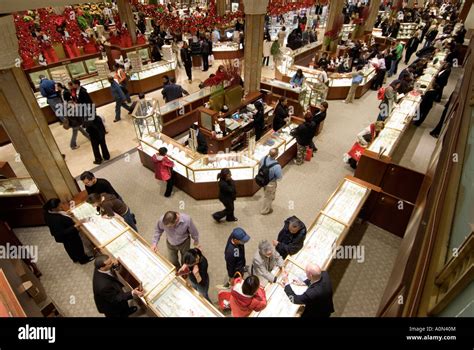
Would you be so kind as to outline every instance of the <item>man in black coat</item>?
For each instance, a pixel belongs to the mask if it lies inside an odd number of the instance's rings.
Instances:
[[[332,298],[333,294],[332,287],[329,275],[326,271],[322,271],[318,265],[312,264],[308,264],[305,269],[307,278],[304,282],[300,281],[293,281],[295,284],[308,286],[307,290],[301,295],[297,295],[293,290],[286,275],[283,279],[284,289],[290,300],[295,304],[305,305],[305,309],[301,316],[301,317],[322,318],[328,318],[334,311],[333,301]]]
[[[183,42],[183,46],[180,50],[180,54],[188,79],[189,82],[192,82],[192,61],[191,52],[187,43],[188,42]]]
[[[297,146],[297,156],[295,162],[296,165],[303,165],[306,151],[306,148],[312,144],[312,140],[314,136],[315,129],[314,128],[313,118],[311,114],[305,114],[305,122],[301,124],[296,128],[292,130],[291,135],[296,138]]]
[[[101,164],[103,160],[110,160],[110,155],[106,143],[105,135],[106,135],[105,127],[100,116],[96,116],[92,121],[88,121],[85,125],[87,133],[89,134],[95,160],[94,160],[93,164]],[[102,155],[100,154],[102,150]]]
[[[314,132],[314,137],[318,131],[320,127],[320,125],[326,118],[327,111],[328,107],[328,102],[324,101],[316,108],[315,112],[312,117],[312,124]],[[311,146],[314,153],[318,150],[313,141],[311,141]]]
[[[435,100],[436,102],[440,102],[442,97],[444,88],[447,84],[451,73],[451,66],[449,63],[445,63],[443,67],[438,74],[435,79],[435,83],[438,85],[436,98]]]
[[[95,303],[99,312],[105,314],[106,317],[127,317],[136,311],[138,307],[130,307],[127,301],[131,299],[135,296],[142,297],[144,292],[137,288],[128,292],[123,291],[123,285],[117,278],[114,271],[118,266],[118,262],[106,255],[99,255],[95,261],[95,269],[93,277],[93,290]]]
[[[293,216],[285,220],[284,226],[280,232],[279,232],[277,240],[273,240],[273,244],[276,250],[282,257],[284,259],[289,255],[295,254],[300,251],[303,246],[307,231],[304,223],[295,216]]]
[[[208,71],[209,67],[209,61],[210,49],[209,42],[205,39],[207,38],[202,38],[201,47],[201,55],[203,63],[203,72]]]
[[[72,81],[72,86],[76,91],[75,95],[77,104],[81,105],[81,111],[80,116],[87,120],[88,119],[92,119],[95,115],[95,106],[88,92],[85,88],[81,86],[81,81],[77,79]]]
[[[417,35],[416,34],[412,36],[407,43],[406,47],[405,58],[405,64],[408,65],[408,63],[413,53],[417,51],[420,41]]]
[[[433,87],[432,87],[426,91],[422,97],[419,107],[419,114],[414,120],[414,125],[416,126],[420,126],[426,118],[430,111],[433,105],[437,95],[439,87],[434,82]]]

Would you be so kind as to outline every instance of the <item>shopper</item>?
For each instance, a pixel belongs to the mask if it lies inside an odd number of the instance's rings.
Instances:
[[[454,94],[454,91],[450,96],[447,102],[444,107],[443,111],[438,122],[438,123],[434,129],[430,132],[430,135],[436,138],[438,138],[444,124],[447,113],[448,110],[452,102]]]
[[[298,69],[296,73],[293,76],[290,81],[290,85],[293,87],[301,87],[303,84],[305,78],[301,69]]]
[[[439,88],[435,82],[422,96],[418,111],[419,114],[414,118],[414,126],[420,126],[424,121],[428,115],[434,103],[439,92]]]
[[[232,177],[231,171],[227,168],[223,168],[217,177],[219,188],[219,199],[223,205],[224,205],[225,209],[221,211],[216,212],[211,216],[220,224],[220,220],[226,217],[226,221],[233,222],[238,220],[234,215],[234,203],[236,199],[236,192],[235,183]]]
[[[306,235],[307,230],[305,224],[299,219],[295,215],[285,220],[284,226],[280,232],[279,232],[277,240],[272,241],[274,246],[275,246],[276,250],[282,257],[284,259],[289,255],[293,255],[300,251],[303,245]]]
[[[105,314],[105,317],[116,318],[128,317],[129,316],[137,311],[137,306],[130,307],[128,303],[134,296],[143,297],[144,293],[140,288],[133,289],[132,291],[124,292],[123,289],[123,285],[118,279],[115,271],[119,266],[118,261],[106,255],[99,255],[95,261],[95,268],[93,278],[93,287],[94,299],[98,312]]]
[[[266,240],[262,240],[258,246],[258,250],[254,256],[252,267],[252,274],[258,276],[262,284],[271,283],[275,283],[277,280],[277,278],[272,272],[276,266],[281,270],[283,270],[283,260],[280,254],[278,253],[270,242]]]
[[[413,36],[409,39],[406,46],[405,59],[404,61],[406,65],[408,64],[413,53],[417,51],[420,40],[419,38],[421,34],[419,31],[416,31]]]
[[[116,214],[122,217],[127,224],[133,229],[138,232],[136,225],[135,215],[131,211],[130,209],[122,200],[111,194],[106,193],[96,194],[98,193],[93,193],[87,196],[87,201],[88,203],[99,209],[102,215],[111,218]]]
[[[207,154],[208,152],[208,146],[206,138],[200,131],[197,122],[192,125],[190,129],[196,130],[195,131],[197,143],[196,147],[196,151],[201,154]],[[191,138],[191,130],[190,133],[189,138],[185,143],[185,145],[188,146]]]
[[[168,259],[178,270],[181,264],[178,255],[178,251],[182,262],[185,253],[190,249],[190,240],[193,239],[195,248],[199,246],[199,233],[190,216],[186,214],[172,211],[168,211],[159,219],[154,234],[152,244],[152,249],[157,251],[158,243],[164,231],[166,234],[166,242]]]
[[[209,59],[210,49],[209,42],[208,42],[205,37],[201,38],[201,55],[203,66],[203,70],[204,72],[208,71],[209,67]]]
[[[51,198],[43,205],[44,215],[44,220],[56,242],[63,244],[66,251],[69,256],[74,263],[85,264],[94,259],[93,257],[87,256],[84,251],[84,247],[78,230],[79,224],[75,224],[73,220],[67,212],[68,209],[67,204],[63,203],[57,198]]]
[[[451,73],[451,64],[449,63],[445,63],[440,71],[437,75],[435,79],[435,83],[437,84],[437,93],[435,101],[440,102],[442,98],[443,92],[443,91],[449,80],[449,77]]]
[[[60,96],[58,91],[56,91],[56,83],[52,80],[48,79],[43,75],[39,75],[40,82],[39,87],[41,95],[47,99],[47,103],[50,107],[58,119],[62,122],[63,118],[61,111],[62,100]]]
[[[119,199],[121,199],[121,197],[113,187],[108,180],[101,178],[96,178],[94,174],[89,171],[85,171],[80,175],[80,179],[83,183],[88,194],[95,193],[99,194],[104,193],[112,194]]]
[[[170,82],[163,87],[162,92],[163,97],[166,103],[177,99],[183,97],[183,95],[189,95],[189,93],[181,87],[181,85],[176,84],[176,82],[174,78],[170,78]]]
[[[108,80],[110,84],[110,90],[115,102],[115,115],[114,122],[117,122],[121,120],[121,107],[122,107],[128,111],[128,114],[131,114],[133,111],[133,105],[129,106],[126,102],[127,98],[119,84],[114,80],[114,78],[109,76]]]
[[[187,43],[188,42],[183,42],[183,46],[180,50],[180,55],[188,78],[188,82],[191,83],[192,81],[192,61],[191,52]]]
[[[280,48],[284,47],[284,44],[286,36],[286,27],[284,26],[282,26],[281,30],[277,33],[278,41]]]
[[[385,88],[382,101],[379,106],[380,112],[377,121],[384,121],[391,113],[394,107],[397,100],[397,92],[401,85],[401,83],[399,80],[395,80],[390,83],[390,85]]]
[[[156,154],[152,157],[152,161],[155,166],[155,179],[166,182],[166,188],[164,196],[166,197],[170,197],[172,193],[174,183],[175,175],[173,170],[174,162],[170,160],[167,156],[168,151],[166,147],[161,147]]]
[[[130,104],[131,103],[131,99],[127,88],[127,75],[123,67],[117,63],[114,66],[115,71],[114,76],[114,80],[118,83],[124,94],[126,99],[126,102]]]
[[[246,317],[250,315],[252,311],[262,311],[267,305],[266,295],[264,289],[260,286],[260,282],[258,276],[249,276],[244,280],[240,277],[236,278],[234,286],[232,288],[230,300],[230,306],[233,317]]]
[[[305,121],[296,128],[291,131],[291,135],[296,138],[297,146],[297,159],[293,162],[297,165],[302,165],[304,162],[307,147],[311,146],[314,135],[314,124],[312,121],[312,117],[310,113],[305,115]]]
[[[264,38],[263,47],[263,61],[262,65],[267,66],[269,65],[270,58],[271,52],[271,48],[273,44],[269,35]]]
[[[351,86],[345,100],[344,99],[344,103],[353,103],[355,96],[358,85],[359,86],[363,79],[363,74],[362,70],[359,69],[352,72],[352,81]]]
[[[318,68],[326,68],[329,64],[328,56],[326,52],[324,52],[321,57],[318,61]]]
[[[247,271],[246,264],[245,252],[245,248],[244,244],[250,240],[250,236],[241,228],[235,228],[232,232],[227,241],[224,254],[225,257],[226,267],[230,284],[233,284],[233,279],[237,273],[242,276]]]
[[[263,168],[263,173],[268,173],[268,182],[263,188],[264,194],[263,205],[261,211],[261,215],[267,215],[273,213],[272,204],[276,196],[277,185],[277,181],[282,180],[282,169],[280,164],[278,163],[277,158],[279,153],[278,148],[272,148],[269,152],[269,154],[262,159],[261,158],[260,164],[259,173],[261,173]]]
[[[333,300],[333,294],[332,285],[327,271],[321,271],[321,268],[315,264],[308,264],[305,269],[307,279],[304,281],[294,281],[293,283],[300,285],[305,285],[309,287],[307,289],[303,294],[299,295],[294,292],[287,276],[283,278],[284,289],[291,302],[295,304],[304,305],[305,307],[301,317],[316,318],[329,318],[334,311]]]
[[[178,274],[187,276],[193,288],[198,291],[200,295],[201,295],[209,301],[210,301],[208,294],[209,286],[208,262],[204,255],[202,254],[201,250],[197,248],[189,249],[184,255],[183,260],[183,266],[179,269]]]
[[[273,120],[272,127],[275,132],[280,130],[282,128],[289,122],[290,118],[289,119],[288,104],[287,99],[284,97],[280,97],[278,103],[275,108],[273,115]]]
[[[97,116],[91,121],[87,121],[85,124],[86,130],[90,137],[91,144],[93,151],[94,157],[95,159],[93,163],[99,165],[105,160],[110,160],[110,155],[107,146],[105,137],[106,131],[103,123],[101,117]]]
[[[264,106],[262,102],[258,101],[257,100],[254,104],[257,111],[256,112],[252,119],[253,119],[253,123],[255,135],[255,141],[256,141],[260,140],[265,128],[265,123]]]
[[[325,100],[318,105],[314,107],[315,111],[311,118],[312,129],[313,127],[312,135],[316,136],[316,135],[320,129],[321,124],[326,118],[328,108],[328,104]],[[318,150],[313,141],[311,139],[311,146],[313,150],[313,153],[318,151]]]

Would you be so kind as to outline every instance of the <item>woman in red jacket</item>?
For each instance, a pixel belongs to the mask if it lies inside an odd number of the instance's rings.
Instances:
[[[233,317],[248,317],[252,311],[261,311],[266,307],[267,303],[266,297],[264,289],[260,285],[259,280],[257,276],[252,275],[243,280],[237,277],[234,281],[234,285],[231,292],[230,301],[231,312]]]
[[[161,147],[158,151],[158,153],[153,156],[152,160],[155,165],[155,177],[157,180],[166,181],[167,183],[166,187],[166,191],[164,195],[166,197],[170,197],[171,195],[174,182],[174,175],[173,171],[174,163],[167,156],[167,147]]]

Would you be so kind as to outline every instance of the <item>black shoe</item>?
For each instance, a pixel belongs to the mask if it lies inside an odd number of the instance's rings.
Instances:
[[[137,103],[137,101],[134,101],[131,106],[128,113],[129,115],[133,113],[134,110]]]
[[[131,306],[133,307],[130,307],[128,311],[128,315],[126,316],[129,316],[136,312],[138,309],[136,306]]]
[[[219,220],[221,219],[218,219],[215,215],[214,217],[214,213],[212,216],[214,220],[218,223],[222,222]]]
[[[233,222],[238,221],[238,219],[234,217],[235,218],[228,220],[230,219],[226,219],[227,222]]]
[[[114,119],[113,121],[114,123],[120,121],[122,119]]]
[[[82,265],[84,265],[93,260],[94,260],[94,256],[86,256],[88,257],[83,260],[82,260],[78,262]]]
[[[106,158],[104,157],[105,162],[106,161],[110,160],[110,157]]]
[[[102,160],[98,161],[97,160],[92,163],[98,165],[102,164]]]
[[[439,134],[431,132],[430,131],[430,135],[435,138],[439,138]]]

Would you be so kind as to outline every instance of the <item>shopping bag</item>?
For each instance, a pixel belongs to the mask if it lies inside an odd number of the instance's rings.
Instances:
[[[305,160],[307,161],[311,161],[313,155],[313,151],[311,147],[307,147],[306,149]]]
[[[350,157],[354,159],[358,162],[360,159],[365,149],[364,147],[357,142],[355,142],[351,149],[348,153]]]

